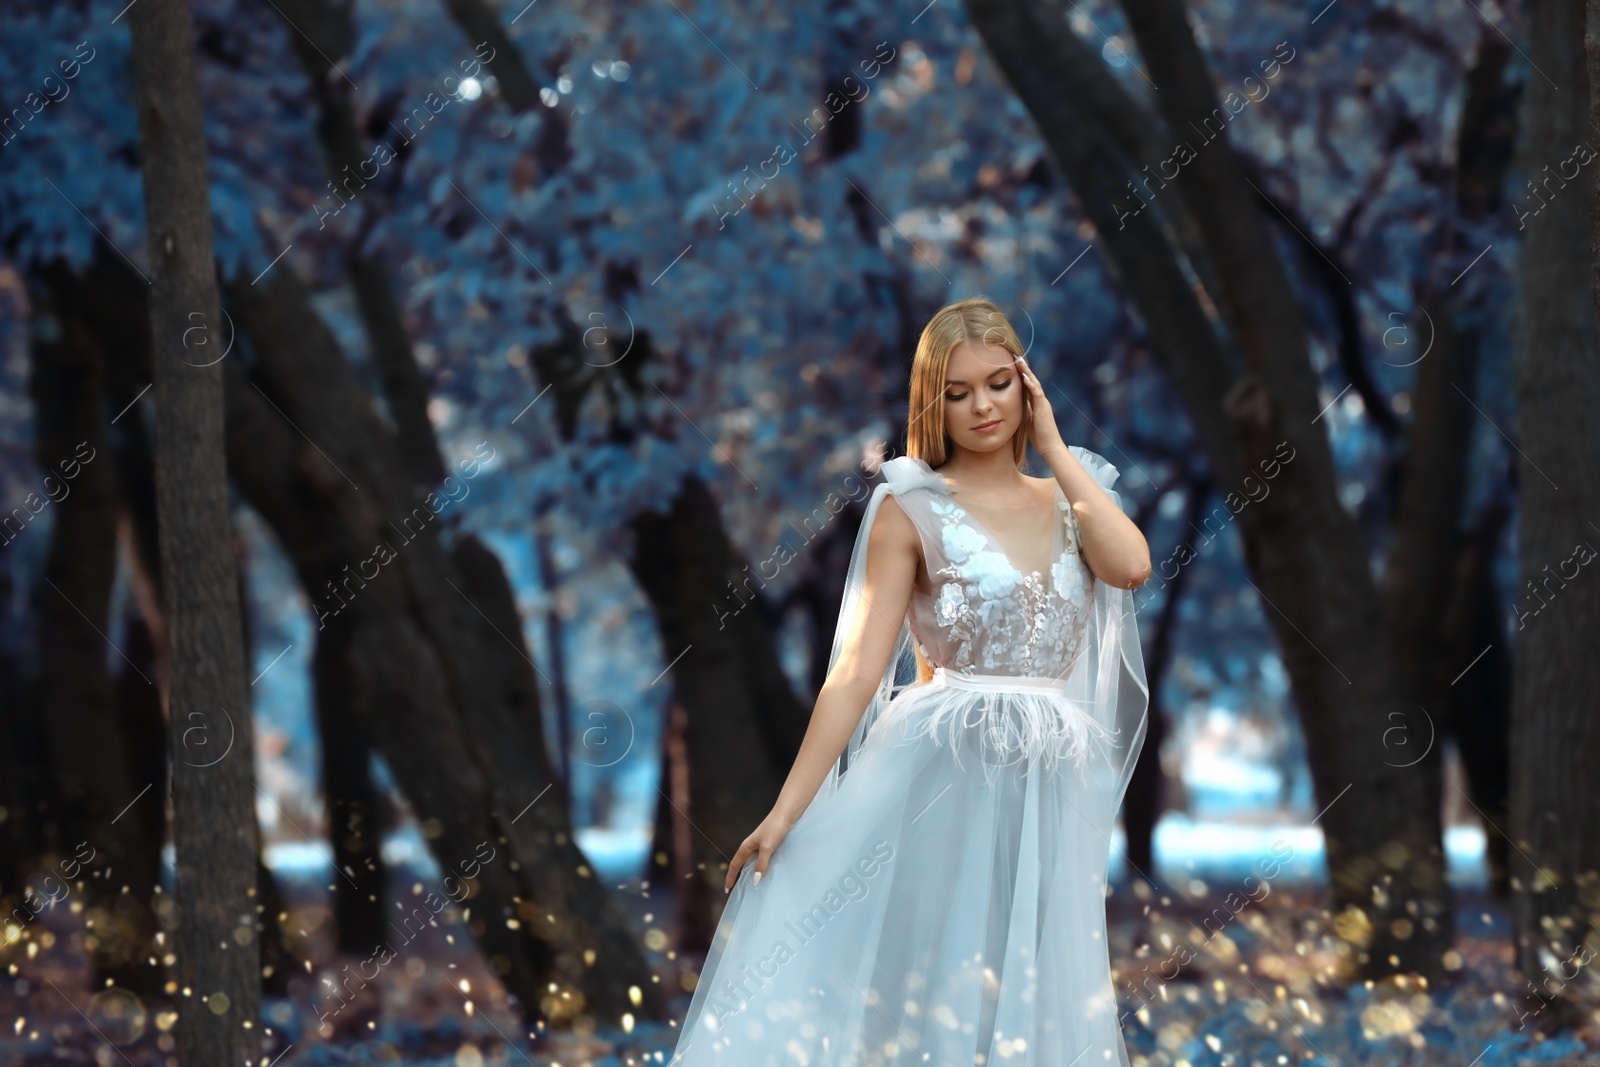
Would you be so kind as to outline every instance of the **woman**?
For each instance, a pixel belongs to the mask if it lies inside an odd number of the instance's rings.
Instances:
[[[671,1061],[679,1065],[866,1067],[877,1064],[1126,1065],[1105,939],[1105,881],[1114,819],[1145,732],[1146,685],[1130,592],[1151,574],[1147,544],[1110,488],[1118,472],[1100,456],[1062,443],[1051,408],[1010,324],[991,302],[978,297],[942,307],[923,330],[912,370],[907,455],[885,463],[856,542],[828,672],[798,755],[774,807],[729,862],[727,902]],[[1030,478],[1020,471],[1030,440],[1054,477]],[[894,684],[908,652],[915,656],[915,684]]]

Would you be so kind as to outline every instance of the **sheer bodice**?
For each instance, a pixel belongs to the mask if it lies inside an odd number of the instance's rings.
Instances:
[[[1109,775],[1108,799],[1112,812],[1120,801],[1145,731],[1146,687],[1131,592],[1097,580],[1083,559],[1077,518],[1059,484],[1051,487],[1055,508],[1047,554],[1024,554],[1016,536],[1027,518],[991,527],[961,504],[957,488],[920,458],[901,456],[882,464],[883,480],[869,500],[850,567],[829,665],[831,673],[855,618],[869,607],[862,602],[867,546],[877,511],[890,496],[917,528],[924,563],[884,677],[819,794],[830,795],[880,718],[895,704],[899,717],[915,720],[917,732],[950,744],[978,724],[986,765],[1012,760],[1053,767],[1065,761],[1082,767],[1087,759]],[[1099,455],[1076,445],[1068,448],[1118,509],[1117,469]],[[929,691],[972,687],[1019,690],[998,703],[988,697],[969,708],[949,699],[928,705]],[[935,670],[933,679],[918,678],[912,648]]]
[[[893,490],[897,481],[907,485],[895,493],[896,501],[918,528],[929,585],[915,589],[910,604],[910,627],[916,643],[930,665],[966,675],[977,673],[1066,678],[1083,647],[1095,579],[1081,560],[1077,519],[1058,483],[1051,491],[1057,516],[1052,524],[1048,570],[1020,571],[994,534],[954,498],[955,490],[920,458],[900,457],[882,468]]]

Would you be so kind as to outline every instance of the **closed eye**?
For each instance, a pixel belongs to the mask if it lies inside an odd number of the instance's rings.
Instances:
[[[1007,378],[1006,380],[991,385],[990,388],[995,391],[1002,391],[1009,387],[1014,382],[1015,378]],[[951,401],[959,401],[967,398],[970,393],[964,393],[956,394],[946,393],[945,399]]]

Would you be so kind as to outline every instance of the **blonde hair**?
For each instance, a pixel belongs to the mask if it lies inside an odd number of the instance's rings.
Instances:
[[[935,469],[949,460],[953,445],[946,432],[944,406],[945,382],[952,349],[964,342],[998,345],[1017,357],[1024,352],[1016,332],[1000,309],[986,297],[976,296],[941,307],[923,328],[914,357],[911,375],[907,435],[907,455],[922,459]],[[1025,460],[1031,414],[1030,394],[1023,388],[1023,423],[1012,436],[1012,448],[1015,465],[1021,470]],[[926,684],[934,674],[919,645],[913,642],[917,680]]]
[[[1004,348],[1014,356],[1021,356],[1023,351],[1018,336],[1004,314],[992,301],[980,295],[943,306],[933,315],[921,333],[912,365],[907,432],[907,455],[925,460],[934,469],[948,461],[953,447],[945,428],[944,396],[951,351],[964,341],[979,346],[991,344]],[[1026,429],[1031,419],[1030,393],[1022,389],[1024,421],[1012,437],[1013,454],[1019,470],[1024,464],[1028,438]]]

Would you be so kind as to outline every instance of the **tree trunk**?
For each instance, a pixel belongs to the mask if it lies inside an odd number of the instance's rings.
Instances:
[[[1165,597],[1152,636],[1146,665],[1148,689],[1150,696],[1145,739],[1125,794],[1123,819],[1130,878],[1141,876],[1153,881],[1157,878],[1153,836],[1162,811],[1162,796],[1165,777],[1161,762],[1161,750],[1167,725],[1160,691],[1173,655],[1181,600],[1191,569],[1181,566],[1164,587]],[[1167,558],[1197,551],[1186,531],[1199,528],[1213,489],[1209,479],[1190,476],[1188,487],[1188,503],[1183,539]]]
[[[35,860],[47,850],[46,820],[30,816],[53,811],[50,801],[48,744],[38,716],[34,712],[34,688],[19,662],[0,646],[0,729],[4,729],[7,743],[0,746],[0,802],[9,814],[0,824],[0,915],[13,917],[0,920],[0,935],[14,942],[15,910],[25,900],[24,889],[30,880]],[[0,604],[11,603],[13,587],[10,568],[0,568]]]
[[[1392,540],[1383,575],[1383,639],[1392,656],[1396,704],[1387,710],[1382,737],[1384,765],[1417,775],[1431,790],[1427,801],[1402,814],[1428,839],[1442,842],[1443,747],[1437,743],[1449,681],[1440,677],[1445,649],[1441,621],[1451,601],[1460,541],[1459,523],[1467,472],[1469,406],[1454,386],[1457,380],[1472,386],[1476,368],[1476,336],[1459,326],[1452,304],[1430,295],[1423,304],[1436,331],[1431,350],[1417,367],[1412,417],[1404,437],[1407,449],[1402,468]],[[1443,974],[1441,957],[1453,941],[1453,914],[1423,912],[1421,923],[1422,940],[1433,953],[1424,972],[1436,978]],[[1393,918],[1390,926],[1410,925],[1402,916]]]
[[[864,515],[864,504],[853,501],[841,509],[833,523],[809,544],[800,576],[775,611],[780,623],[788,612],[797,608],[803,611],[808,635],[808,698],[813,701],[825,682],[851,555]]]
[[[255,816],[254,745],[226,484],[222,368],[215,355],[224,352],[211,239],[209,187],[189,10],[183,0],[144,0],[130,11],[151,282],[149,310],[156,430],[155,466],[165,610],[170,639],[169,705],[171,722],[179,984],[186,994],[175,1029],[179,1059],[188,1063],[237,1064],[252,1062],[261,1052],[261,992],[256,937],[256,872],[259,838]]]
[[[428,409],[429,396],[383,254],[365,248],[365,235],[383,201],[375,192],[366,194],[346,256],[347,275],[354,290],[399,444],[400,465],[409,477],[412,494],[418,499],[447,479]],[[526,731],[529,752],[548,766],[539,693],[525,646],[511,586],[499,564],[475,536],[468,535],[458,543],[453,559],[469,587],[463,596],[478,612],[467,617],[469,627],[479,627],[495,611],[478,651],[505,689],[506,706],[521,709],[532,726]],[[363,172],[364,142],[345,80],[333,70],[333,58],[347,54],[356,39],[350,9],[327,0],[296,0],[283,15],[290,22],[303,15],[306,27],[294,36],[296,51],[311,81],[322,113],[316,127],[332,180]],[[488,6],[468,0],[453,0],[447,6],[468,33],[487,42],[500,93],[519,112],[537,106],[537,91],[518,54]],[[564,814],[551,823],[552,839],[570,852],[570,868],[579,873],[589,870],[568,836],[569,822]],[[351,894],[341,882],[341,894],[356,898],[341,903],[341,913],[367,927],[372,917],[356,917],[370,896],[364,889]],[[558,662],[555,691],[560,736],[565,737],[565,689]],[[566,895],[571,888],[558,877],[546,883],[542,896]],[[503,729],[485,736],[504,735]]]
[[[1591,9],[1588,39],[1581,0],[1537,0],[1529,6],[1529,80],[1524,114],[1526,172],[1537,192],[1527,198],[1526,236],[1521,255],[1521,312],[1516,371],[1521,509],[1518,537],[1519,584],[1512,712],[1511,840],[1518,964],[1541,997],[1594,988],[1592,975],[1563,987],[1600,947],[1592,924],[1600,923],[1600,790],[1594,789],[1594,769],[1600,762],[1600,601],[1591,567],[1600,535],[1600,361],[1595,332],[1600,296],[1600,210],[1593,153],[1579,164],[1574,147],[1594,142],[1590,120],[1600,114],[1600,13]],[[1568,161],[1576,165],[1576,177],[1565,174]]]
[[[681,953],[703,953],[711,944],[719,914],[713,898],[723,894],[695,869],[698,832],[687,814],[694,808],[690,785],[692,763],[687,740],[689,717],[682,704],[674,698],[668,705],[663,731],[660,779],[649,876],[652,883],[662,882],[670,886],[675,912],[675,921],[671,940]]]
[[[494,9],[484,0],[444,0],[444,6],[475,49],[484,45],[488,47],[486,64],[494,76],[499,95],[514,113],[533,112],[540,104],[537,84],[529,73],[520,53],[502,26]]]
[[[1131,137],[1114,133],[1081,103],[1092,95],[1121,96],[1098,59],[1072,32],[1060,3],[1033,6],[1014,0],[968,0],[975,23],[1035,120],[1102,238],[1119,280],[1144,319],[1155,353],[1184,401],[1220,487],[1271,470],[1275,476],[1272,494],[1238,512],[1246,557],[1281,648],[1305,732],[1328,850],[1333,899],[1351,963],[1363,970],[1438,971],[1450,921],[1441,842],[1411,813],[1438,807],[1438,792],[1421,772],[1387,766],[1375,757],[1395,697],[1390,662],[1380,638],[1380,605],[1361,533],[1337,499],[1328,444],[1317,424],[1316,387],[1297,307],[1226,142],[1204,143],[1177,180],[1220,284],[1213,294],[1240,358],[1220,341],[1159,222],[1171,192],[1130,214],[1126,182],[1146,177],[1121,148]],[[1174,128],[1216,96],[1181,9],[1170,5],[1128,4],[1130,18],[1162,91],[1157,95]],[[1259,295],[1247,309],[1243,292]],[[1118,113],[1137,114],[1130,101]]]
[[[1396,657],[1400,695],[1422,712],[1396,720],[1389,761],[1405,765],[1442,755],[1439,734],[1455,736],[1476,805],[1484,818],[1491,889],[1503,894],[1506,884],[1504,835],[1509,715],[1508,659],[1493,590],[1492,567],[1501,521],[1497,502],[1475,529],[1463,535],[1461,525],[1481,350],[1492,313],[1492,291],[1473,280],[1465,285],[1440,285],[1445,275],[1458,280],[1479,249],[1464,245],[1458,225],[1446,226],[1438,265],[1423,295],[1424,321],[1433,325],[1433,335],[1415,352],[1417,367],[1393,540],[1386,569],[1386,626]],[[1497,32],[1485,29],[1469,72],[1456,145],[1455,218],[1479,221],[1498,210],[1516,131],[1516,87],[1506,85],[1504,73],[1512,49]],[[1474,668],[1471,685],[1457,684],[1469,667]]]
[[[679,883],[687,902],[705,902],[710,912],[686,914],[684,948],[704,948],[722,907],[725,868],[738,846],[770,808],[797,750],[810,714],[794,694],[778,662],[773,627],[762,604],[749,604],[736,615],[720,617],[735,605],[734,587],[741,599],[757,592],[726,532],[714,498],[703,481],[686,477],[668,513],[642,512],[631,523],[633,548],[629,566],[655,610],[663,651],[673,673],[675,696],[686,714],[685,736],[694,809],[684,814],[695,828],[693,873],[701,886]],[[585,396],[591,391],[639,390],[639,376],[655,352],[647,333],[637,334],[629,359],[613,371],[588,364],[578,331],[569,321],[561,337],[530,352],[531,368],[556,399],[555,425],[563,438],[572,440]],[[626,439],[634,430],[618,421],[608,428],[614,439]]]
[[[520,728],[502,730],[477,718],[495,700],[474,689],[470,716],[447,685],[437,630],[454,628],[469,652],[499,643],[510,657],[526,664],[498,633],[486,640],[480,615],[447,583],[451,565],[427,527],[408,544],[377,510],[379,496],[403,495],[404,474],[393,461],[395,449],[326,327],[280,265],[248,291],[233,315],[272,377],[252,383],[236,360],[227,360],[228,467],[242,494],[271,526],[329,629],[349,626],[353,714],[388,761],[423,824],[430,849],[451,882],[494,847],[498,858],[477,864],[470,905],[475,936],[531,1023],[552,980],[572,996],[556,997],[551,1022],[561,1026],[580,1009],[610,1021],[629,1011],[648,1019],[660,1014],[659,993],[623,916],[579,869],[584,859],[573,844],[562,798],[541,794],[551,778]],[[85,279],[55,279],[57,284],[91,287],[99,296],[94,324],[102,338],[124,338],[124,357],[134,366],[144,357],[126,322],[143,313],[139,281],[117,264],[106,264]],[[426,555],[435,580],[425,587],[396,559],[378,568],[378,578],[363,583],[357,572],[383,538],[399,546],[398,553]],[[545,882],[563,880],[572,886],[547,902],[530,887],[534,868]],[[470,677],[496,677],[486,657],[458,667]],[[336,579],[354,592],[346,609],[332,591]],[[537,721],[536,708],[510,712],[516,721]],[[423,626],[417,617],[436,611],[448,618]],[[497,802],[493,783],[517,794]],[[388,509],[398,523],[405,521],[404,505]],[[339,470],[358,480],[364,492],[354,490]],[[635,1006],[629,987],[639,985],[642,1002]],[[401,955],[406,951],[398,936],[389,943]],[[442,902],[446,887],[428,887]],[[443,646],[460,659],[461,644]]]
[[[420,497],[439,486],[446,476],[428,409],[429,392],[415,359],[414,351],[388,271],[389,256],[382,253],[366,253],[354,247],[347,254],[347,273],[361,310],[372,360],[378,368],[390,414],[396,425],[401,462],[408,471],[414,494]]]
[[[1468,534],[1458,557],[1455,593],[1442,625],[1442,676],[1449,679],[1443,726],[1455,737],[1472,799],[1484,822],[1487,871],[1490,893],[1501,900],[1510,897],[1509,838],[1509,757],[1512,656],[1505,639],[1505,617],[1493,576],[1500,540],[1511,513],[1508,503],[1496,498]]]
[[[530,1012],[545,1012],[554,1026],[570,1025],[582,1015],[614,1020],[629,1012],[650,1016],[661,1007],[645,961],[620,912],[602,891],[573,840],[565,802],[545,792],[553,786],[520,629],[491,623],[499,608],[463,576],[443,545],[431,509],[411,498],[388,436],[332,337],[285,269],[254,285],[241,281],[228,286],[239,326],[255,343],[259,381],[235,380],[229,418],[273,421],[292,434],[274,406],[316,445],[287,444],[298,459],[267,467],[243,450],[229,453],[242,486],[275,528],[329,626],[348,625],[362,720],[424,819],[438,823],[441,868],[470,865],[484,881],[485,908],[475,908],[472,923],[494,966]],[[510,850],[503,862],[471,861],[483,840]],[[320,503],[308,514],[300,500],[307,495]],[[423,751],[417,737],[427,737],[439,750]]]
[[[567,680],[566,658],[559,592],[560,574],[553,557],[543,515],[534,515],[531,532],[532,550],[540,587],[547,601],[542,621],[549,665],[549,679],[552,705],[551,714],[555,724],[557,759],[552,761],[552,767],[571,797],[572,723],[571,696]]]
[[[694,873],[712,892],[712,928],[723,901],[722,885],[731,856],[777,799],[782,776],[769,761],[767,745],[745,640],[734,635],[748,621],[742,616],[720,626],[715,608],[723,600],[729,578],[738,571],[714,501],[702,481],[686,477],[668,515],[646,511],[633,520],[634,550],[629,566],[655,609],[665,657],[672,663],[675,696],[688,714],[684,734],[690,761],[690,793],[694,807],[689,814],[694,827]],[[679,883],[680,891],[694,893],[687,883]],[[688,929],[698,931],[702,924],[693,922]]]
[[[138,799],[112,818],[116,829],[129,838],[127,868],[113,872],[118,893],[124,885],[131,887],[124,897],[151,911],[150,928],[152,934],[159,924],[153,909],[154,893],[161,880],[162,853],[167,831],[166,784],[169,780],[168,733],[158,690],[146,680],[156,678],[161,667],[153,638],[143,615],[131,607],[125,617],[123,651],[132,663],[123,665],[115,680],[117,729],[127,748],[122,754],[124,775]],[[150,951],[137,962],[145,963],[151,954],[159,960],[164,953]],[[164,966],[152,976],[165,983],[166,973]],[[132,985],[138,991],[143,979]]]
[[[390,936],[385,920],[389,881],[380,853],[383,833],[378,793],[371,771],[372,750],[362,725],[351,714],[358,697],[354,690],[348,628],[335,626],[319,631],[312,667],[318,735],[322,744],[322,788],[328,812],[328,835],[337,874],[333,880],[337,947],[340,952],[363,956]]]
[[[376,822],[376,795],[370,768],[371,743],[350,711],[354,703],[348,633],[337,627],[319,632],[313,665],[316,718],[323,754],[322,784],[330,818],[329,830],[335,867],[345,875],[333,880],[337,943],[342,951],[362,955],[387,936],[385,905],[388,881],[381,857],[383,827]],[[380,380],[398,442],[398,459],[417,497],[435,489],[445,478],[431,421],[427,412],[428,397],[383,259],[361,251],[364,228],[358,220],[371,218],[371,205],[381,199],[374,193],[362,197],[364,208],[346,216],[345,267],[365,328],[370,358]],[[351,5],[327,0],[285,0],[274,8],[287,25],[294,50],[307,75],[319,110],[315,125],[326,172],[341,202],[366,190],[363,138],[346,80],[334,67],[354,47],[356,36]],[[385,180],[394,185],[397,175],[390,171]]]
[[[140,677],[124,658],[129,651],[107,649],[116,564],[119,503],[117,468],[106,434],[106,373],[99,345],[88,328],[68,309],[47,304],[37,310],[57,327],[54,340],[35,338],[32,389],[37,425],[36,454],[54,510],[54,525],[35,602],[39,628],[40,666],[37,687],[38,712],[51,744],[51,760],[60,794],[59,856],[94,856],[84,864],[85,921],[95,989],[108,981],[146,993],[157,991],[165,980],[163,969],[149,967],[156,925],[150,902],[159,871],[159,839],[153,852],[136,832],[134,820],[112,825],[148,784],[158,786],[144,808],[160,814],[165,779],[151,778],[137,783],[129,776],[131,743],[118,716],[108,653],[155,698],[153,672]],[[158,716],[155,737],[162,737]]]
[[[1135,37],[1158,85],[1157,100],[1171,130],[1204,137],[1172,183],[1193,212],[1219,277],[1218,303],[1248,365],[1262,380],[1272,428],[1259,439],[1263,448],[1281,437],[1290,441],[1298,456],[1263,509],[1278,535],[1259,539],[1259,572],[1264,597],[1281,609],[1278,626],[1309,746],[1319,803],[1330,806],[1347,787],[1353,795],[1324,816],[1335,904],[1371,936],[1357,938],[1364,973],[1377,974],[1396,968],[1442,977],[1442,956],[1454,937],[1439,818],[1440,763],[1436,752],[1405,768],[1371,759],[1373,734],[1382,739],[1395,714],[1414,715],[1398,652],[1370,624],[1381,605],[1361,530],[1338,500],[1330,449],[1317,421],[1320,405],[1299,304],[1256,206],[1258,195],[1245,178],[1225,132],[1228,119],[1189,23],[1183,0],[1123,0]],[[1429,574],[1431,599],[1412,605],[1436,620],[1448,590],[1432,579],[1449,574],[1447,565]],[[1427,515],[1453,531],[1460,486]],[[1430,471],[1419,467],[1413,486],[1426,481]],[[1266,458],[1246,451],[1247,464]],[[1304,631],[1290,638],[1285,623]]]
[[[346,270],[365,328],[370,358],[377,371],[397,437],[401,464],[419,496],[435,488],[445,477],[428,408],[428,390],[419,370],[383,254],[364,250],[365,238],[382,198],[369,186],[398,184],[397,170],[375,173],[369,182],[366,170],[371,164],[347,81],[334,65],[352,50],[357,40],[351,5],[334,0],[285,0],[274,7],[287,26],[292,46],[310,82],[319,110],[315,128],[330,184],[339,190],[337,215],[358,198],[364,207],[345,219]]]

